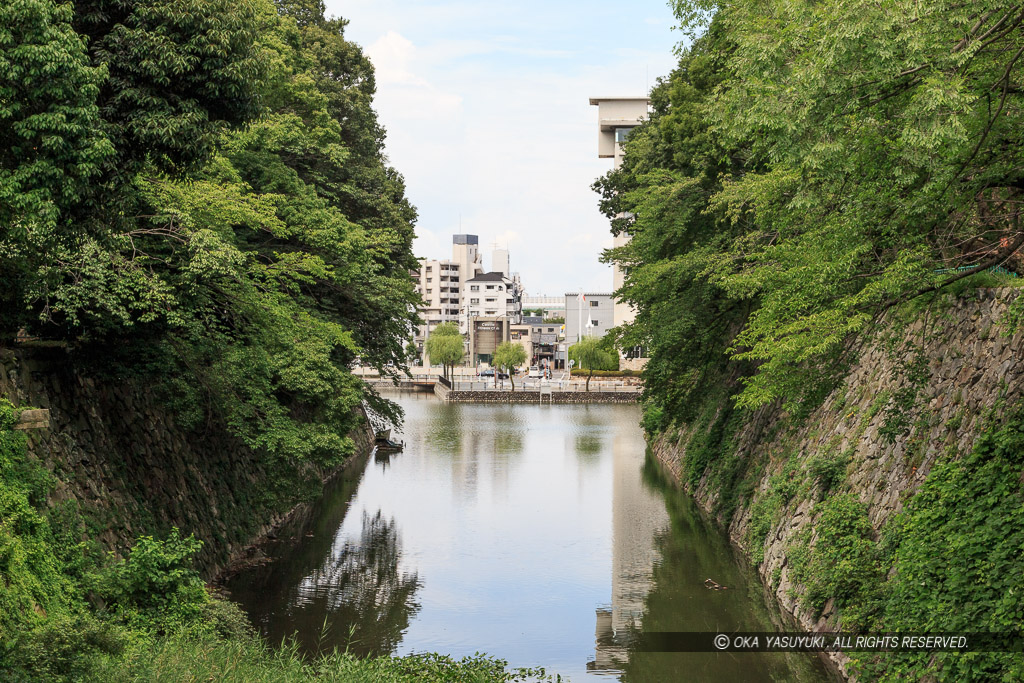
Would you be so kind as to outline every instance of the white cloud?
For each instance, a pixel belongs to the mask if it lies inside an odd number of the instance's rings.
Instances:
[[[328,10],[351,20],[345,34],[364,45],[377,70],[378,93],[374,104],[388,133],[387,152],[391,163],[406,177],[409,198],[419,209],[417,256],[449,257],[452,232],[477,233],[488,264],[493,242],[510,248],[512,269],[520,272],[528,292],[557,294],[579,287],[604,291],[611,290],[611,267],[598,262],[600,252],[611,243],[608,221],[597,210],[598,197],[589,186],[610,169],[610,160],[597,158],[596,109],[587,102],[594,95],[643,94],[648,83],[672,69],[675,38],[668,29],[672,16],[662,0],[641,0],[631,9],[609,1],[510,4],[379,0],[328,0]],[[663,16],[663,27],[645,20]]]

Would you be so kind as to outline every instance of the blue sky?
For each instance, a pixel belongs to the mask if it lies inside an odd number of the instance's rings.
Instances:
[[[432,2],[424,0],[326,0],[327,13],[348,19],[347,37],[363,46],[378,71],[377,111],[388,132],[387,153],[392,164],[406,177],[409,197],[419,210],[417,256],[449,258],[453,232],[478,233],[488,269],[492,243],[510,248],[512,270],[520,272],[528,295],[557,295],[582,287],[589,291],[611,291],[611,268],[597,262],[601,249],[612,243],[607,222],[597,209],[598,196],[589,189],[594,179],[609,170],[612,160],[597,158],[596,107],[588,106],[590,96],[641,95],[674,66],[673,48],[681,38],[666,0],[623,2]]]

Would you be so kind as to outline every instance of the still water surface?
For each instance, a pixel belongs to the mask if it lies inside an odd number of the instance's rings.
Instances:
[[[480,651],[508,660],[512,666],[540,666],[576,681],[601,676],[630,681],[825,681],[829,678],[818,661],[807,655],[637,652],[630,649],[630,628],[652,631],[773,630],[780,623],[752,571],[736,556],[723,532],[705,521],[688,498],[665,484],[646,455],[636,405],[519,405],[445,404],[426,393],[396,396],[406,412],[405,451],[389,458],[370,458],[362,474],[334,484],[307,520],[285,531],[268,552],[275,560],[237,575],[226,587],[272,643],[292,634],[307,652],[347,647],[361,655],[437,651],[459,657]],[[704,588],[706,577],[730,588],[721,592]]]

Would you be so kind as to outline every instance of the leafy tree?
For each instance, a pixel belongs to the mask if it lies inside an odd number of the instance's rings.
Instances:
[[[492,365],[498,370],[504,368],[510,377],[512,389],[513,393],[515,389],[514,378],[517,368],[525,363],[527,359],[526,350],[521,344],[510,342],[503,342],[496,348],[492,358]],[[497,371],[494,376],[497,378]]]
[[[603,349],[601,339],[588,337],[573,345],[569,349],[569,358],[576,361],[578,367],[590,371],[587,377],[585,388],[589,393],[589,384],[595,370],[599,370],[617,363],[614,353]]]
[[[464,340],[458,329],[457,324],[448,322],[438,325],[427,340],[426,349],[431,362],[440,362],[443,366],[444,377],[449,377],[449,368],[462,361],[464,354]]]
[[[26,297],[35,276],[48,257],[74,240],[75,227],[69,216],[72,208],[90,194],[90,187],[114,151],[102,129],[97,97],[107,73],[103,67],[90,65],[84,40],[71,28],[72,4],[59,5],[49,0],[16,0],[0,5],[0,82],[0,312],[0,338],[9,337],[27,322]]]
[[[183,424],[225,426],[268,457],[333,462],[350,452],[356,409],[364,399],[380,414],[397,421],[400,411],[348,372],[355,357],[389,375],[405,368],[409,326],[417,321],[411,266],[414,211],[405,198],[401,177],[385,164],[382,132],[372,108],[373,70],[360,48],[343,37],[344,21],[324,19],[322,5],[312,0],[282,3],[282,16],[268,0],[145,0],[90,0],[58,8],[51,2],[20,0],[3,8],[7,23],[26,30],[0,33],[0,113],[13,125],[0,127],[11,152],[0,152],[0,300],[4,310],[0,333],[9,334],[24,325],[37,335],[72,342],[79,358],[149,376],[179,411]],[[28,148],[45,143],[45,156]]]
[[[727,175],[710,204],[725,225],[742,227],[745,236],[722,249],[708,264],[715,282],[731,297],[757,303],[732,346],[733,357],[759,363],[738,399],[741,405],[753,407],[781,397],[791,404],[808,378],[800,368],[826,364],[829,357],[846,352],[854,335],[870,328],[887,309],[1012,258],[1024,241],[1019,215],[1024,186],[1021,144],[1024,140],[1024,92],[1018,86],[1024,76],[1019,9],[998,2],[917,4],[904,0],[869,6],[854,0],[821,6],[745,1],[722,7],[716,17],[733,46],[728,56],[729,83],[714,93],[707,110],[711,126],[728,144],[750,140],[744,173]]]

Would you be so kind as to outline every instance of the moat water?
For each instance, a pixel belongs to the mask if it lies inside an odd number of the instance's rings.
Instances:
[[[403,453],[369,459],[363,471],[333,484],[306,520],[283,531],[269,547],[270,563],[248,569],[229,580],[228,590],[272,643],[291,637],[310,654],[338,648],[361,654],[445,653],[457,658],[481,652],[507,660],[511,666],[541,666],[574,682],[600,676],[635,682],[692,681],[828,681],[829,675],[815,656],[804,654],[638,652],[636,635],[643,632],[768,631],[784,627],[775,606],[767,599],[755,573],[735,552],[723,530],[706,521],[689,498],[664,482],[646,453],[636,405],[517,405],[445,404],[426,393],[394,395],[407,414],[403,430],[394,437],[407,443]],[[704,583],[709,577],[727,590],[709,590]]]

